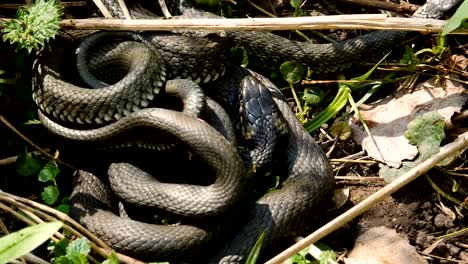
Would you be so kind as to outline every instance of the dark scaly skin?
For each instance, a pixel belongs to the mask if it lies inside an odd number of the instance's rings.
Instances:
[[[270,82],[262,76],[249,71],[242,70],[253,85],[266,87],[272,99],[286,122],[288,134],[287,145],[280,159],[285,160],[284,164],[287,168],[286,172],[287,178],[283,183],[280,189],[269,192],[259,199],[249,212],[246,219],[251,219],[237,231],[235,236],[227,241],[221,249],[209,263],[244,263],[249,252],[263,231],[267,232],[262,248],[267,249],[283,239],[294,237],[297,233],[310,225],[310,221],[323,202],[331,197],[334,186],[334,180],[328,160],[321,149],[297,119],[280,91]]]
[[[333,179],[330,175],[329,167],[325,157],[313,140],[304,130],[291,111],[289,107],[278,91],[271,87],[270,91],[278,108],[288,123],[289,135],[287,151],[288,169],[288,178],[280,190],[269,193],[260,199],[250,213],[252,221],[245,225],[236,237],[226,244],[225,249],[221,251],[213,261],[217,263],[238,263],[242,262],[263,229],[267,231],[266,247],[283,237],[285,233],[291,235],[292,231],[301,226],[305,216],[324,199],[328,198],[333,188]],[[291,50],[294,54],[287,55],[288,59],[295,54],[303,51],[312,52],[311,61],[317,60],[343,59],[337,58],[332,54],[341,54],[337,51],[353,52],[357,49],[362,51],[361,55],[368,54],[369,50],[367,45],[377,43],[375,39],[379,38],[379,34],[371,35],[373,43],[365,39],[356,39],[343,46],[317,46],[320,52],[325,51],[324,58],[320,53],[316,53],[299,44],[289,42],[289,44],[300,48]],[[254,44],[252,51],[260,56],[260,61],[273,54],[271,60],[282,60],[282,56],[274,54],[277,50],[271,44],[276,39],[268,38]],[[248,44],[254,42],[253,38],[258,39],[258,34],[247,37],[242,37],[234,41],[240,43],[244,41]],[[351,56],[351,62],[345,61],[343,67],[348,67],[358,59]],[[342,69],[333,62],[329,67],[334,71]],[[390,39],[394,41],[400,41],[400,35],[396,34]],[[321,63],[316,72],[325,72],[324,67]],[[266,46],[265,53],[257,49],[261,45]],[[310,210],[306,212],[301,211],[305,208]],[[277,40],[275,44],[283,41]],[[236,38],[235,34],[232,39]],[[365,48],[366,52],[362,53]]]
[[[149,205],[162,209],[166,209],[182,216],[211,216],[224,213],[235,205],[241,197],[244,183],[244,166],[239,156],[234,148],[226,139],[207,123],[179,112],[158,108],[149,108],[134,113],[102,128],[81,131],[67,128],[54,123],[44,115],[40,115],[41,122],[53,133],[66,139],[81,142],[104,142],[116,138],[121,134],[131,133],[132,129],[139,128],[146,128],[156,134],[161,133],[169,134],[185,145],[196,155],[206,163],[216,174],[216,179],[214,183],[208,186],[169,184],[162,183],[155,181],[151,182],[150,176],[138,177],[139,169],[133,167],[129,168],[122,164],[114,164],[108,169],[118,175],[118,179],[112,178],[112,186],[119,189],[119,195],[129,200],[132,193],[137,193],[141,195],[132,199],[132,203],[140,205]],[[155,188],[161,192],[154,192]]]
[[[241,120],[240,120],[242,135],[246,145],[252,147],[247,147],[249,151],[243,153],[243,158],[246,163],[249,164],[253,171],[261,172],[264,168],[268,168],[273,159],[273,154],[278,144],[279,138],[283,135],[287,133],[287,130],[285,122],[277,107],[269,93],[268,88],[251,75],[245,74],[239,84],[241,92],[240,100],[241,104],[240,112]]]
[[[35,63],[34,68],[35,74],[33,78],[33,98],[41,110],[55,119],[66,123],[95,124],[108,124],[143,108],[147,108],[162,91],[166,80],[176,78],[192,79],[195,83],[202,83],[216,80],[224,74],[225,60],[223,43],[201,38],[195,39],[184,36],[164,33],[151,33],[144,36],[128,32],[99,32],[84,34],[78,38],[60,38],[55,43],[53,52],[44,52]],[[69,60],[71,54],[66,52],[63,47],[70,46],[79,39],[83,39],[76,51],[77,65],[78,72],[88,86],[101,89],[91,89],[70,83],[64,77],[62,66]],[[169,64],[168,71],[165,67]],[[109,85],[106,81],[111,81]]]
[[[64,53],[53,54],[42,54],[34,64],[33,89],[33,99],[42,111],[58,120],[69,122],[76,122],[84,124],[102,124],[112,122],[139,109],[147,107],[149,103],[161,90],[166,80],[165,67],[160,55],[154,50],[148,49],[147,41],[135,34],[123,32],[116,32],[114,38],[119,39],[138,41],[141,45],[136,45],[129,47],[125,46],[120,59],[128,61],[132,74],[128,74],[121,80],[105,89],[85,89],[67,82],[63,79],[60,59],[68,58]],[[64,45],[71,45],[70,41],[58,42]],[[99,33],[91,37],[96,37],[103,34]],[[154,63],[154,61],[161,61],[161,63]],[[145,79],[140,76],[147,76]]]
[[[231,42],[245,48],[248,54],[250,66],[264,68],[265,66],[278,65],[286,61],[294,60],[310,67],[314,73],[327,73],[340,71],[348,68],[353,65],[360,64],[382,58],[382,57],[396,46],[405,44],[420,35],[414,32],[402,31],[382,30],[373,32],[351,39],[334,43],[316,44],[291,40],[266,31],[226,31],[226,38]],[[420,9],[413,17],[418,18],[440,18],[444,12],[456,5],[461,0],[431,0]],[[180,9],[183,17],[198,18],[220,18],[220,17],[202,10],[195,8],[186,0],[181,0],[178,9]],[[113,0],[107,0],[109,3]]]
[[[212,232],[205,229],[189,225],[168,226],[160,225],[148,224],[121,217],[116,214],[116,211],[112,205],[114,198],[109,187],[96,176],[86,171],[77,171],[77,175],[74,189],[71,198],[73,202],[72,213],[75,217],[79,217],[80,222],[88,229],[117,251],[136,255],[140,258],[158,259],[165,260],[173,259],[178,256],[174,252],[187,256],[193,255],[207,247],[214,234]],[[160,238],[172,238],[170,243],[166,240]]]

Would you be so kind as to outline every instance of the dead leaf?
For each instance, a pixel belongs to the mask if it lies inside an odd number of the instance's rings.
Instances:
[[[395,230],[382,226],[372,228],[366,231],[357,238],[354,246],[344,263],[351,264],[372,264],[395,263],[427,264],[428,262],[416,252],[415,248],[409,244],[409,242],[398,235]]]
[[[419,84],[412,93],[408,93],[408,90],[399,91],[396,95],[385,98],[372,104],[361,107],[360,112],[376,142],[378,147],[377,148],[365,131],[357,118],[351,120],[350,125],[353,130],[353,138],[373,158],[386,163],[387,165],[398,168],[401,164],[402,160],[413,160],[418,153],[416,146],[410,144],[404,135],[404,130],[406,132],[408,123],[417,117],[427,112],[436,111],[443,117],[447,127],[452,127],[451,118],[454,113],[459,112],[467,100],[468,95],[464,91],[464,85],[457,82],[449,80],[436,82],[434,78],[427,81]]]

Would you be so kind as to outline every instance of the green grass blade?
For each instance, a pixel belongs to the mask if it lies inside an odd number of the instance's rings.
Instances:
[[[30,252],[39,246],[46,241],[56,232],[64,225],[60,222],[51,222],[49,223],[44,223],[24,228],[1,238],[0,239],[0,263],[6,263],[13,260],[18,258]]]
[[[441,34],[445,36],[462,25],[464,21],[468,18],[468,1],[463,1],[463,2],[453,15],[447,22]]]
[[[347,87],[343,87],[345,88],[340,88],[336,96],[329,106],[312,120],[308,122],[304,125],[305,128],[309,133],[314,131],[320,127],[324,123],[334,116],[342,109],[347,105],[348,101],[348,96],[352,91]]]
[[[259,256],[264,239],[266,235],[265,230],[259,237],[255,244],[254,245],[245,263],[246,264],[255,264]]]
[[[367,80],[370,76],[384,60],[389,56],[391,52],[389,52],[378,62],[368,71],[362,75],[357,77],[352,78],[352,80],[356,80],[363,81]],[[346,84],[350,86],[350,88],[358,88],[356,87],[360,84],[356,84],[350,83],[351,84]]]

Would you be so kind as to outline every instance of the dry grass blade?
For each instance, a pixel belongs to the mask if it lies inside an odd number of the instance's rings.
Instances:
[[[118,0],[118,3],[126,19],[132,19],[132,18],[128,9],[124,1],[125,0]]]
[[[112,18],[112,16],[110,12],[105,6],[102,2],[101,0],[93,0],[94,3],[98,8],[105,18]]]

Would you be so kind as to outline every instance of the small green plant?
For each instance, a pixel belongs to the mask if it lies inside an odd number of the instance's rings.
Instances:
[[[66,238],[61,239],[60,241],[51,243],[48,248],[52,253],[54,257],[52,263],[53,264],[89,264],[88,257],[91,251],[91,244],[87,239],[83,238],[78,238],[72,241]],[[102,264],[118,264],[119,262],[117,257],[114,251],[113,251],[109,258],[102,262]]]
[[[49,161],[43,165],[43,161],[35,155],[29,152],[25,151],[19,155],[16,161],[16,169],[17,173],[23,176],[29,176],[38,175],[38,181],[48,184],[41,193],[41,197],[44,202],[49,205],[54,205],[58,200],[60,193],[57,182],[56,183],[56,178],[60,171],[57,165],[54,161]],[[68,198],[64,197],[61,201],[57,208],[59,210],[67,214],[69,210],[69,205]]]
[[[336,254],[331,248],[326,245],[321,243],[317,243],[316,245],[312,245],[302,250],[284,262],[284,264],[327,264],[331,261],[335,262],[337,258]]]
[[[368,91],[372,93],[375,92],[377,86],[381,86],[382,82],[377,82],[375,83],[367,83],[363,84],[357,83],[340,84],[339,87],[340,87],[335,97],[325,110],[324,110],[319,114],[312,120],[305,123],[304,126],[308,132],[314,131],[334,116],[345,107],[349,103],[354,111],[359,115],[357,108],[358,106],[370,97],[370,95],[365,95],[365,100],[362,99],[356,104],[351,94],[353,91],[358,90],[370,85],[375,85]],[[358,77],[353,78],[350,80],[359,81],[363,81],[367,80],[370,76],[377,68],[386,58],[388,54],[382,58],[374,67],[364,74]],[[366,128],[365,122],[361,120],[365,128]]]
[[[307,14],[308,13],[304,10],[302,8],[304,1],[302,0],[291,0],[290,3],[290,4],[294,9],[294,16],[297,17],[303,16]]]
[[[380,174],[386,182],[391,182],[399,177],[411,169],[437,153],[440,149],[440,145],[445,137],[445,133],[444,129],[445,123],[443,117],[436,112],[428,112],[423,115],[416,118],[408,124],[408,128],[404,135],[410,143],[417,146],[418,150],[418,158],[413,161],[403,161],[401,167],[397,169],[396,168],[384,167],[381,169]]]
[[[32,50],[41,50],[43,47],[49,40],[54,38],[60,27],[59,24],[63,13],[63,9],[59,2],[55,0],[38,0],[32,5],[20,8],[17,10],[17,19],[8,21],[2,31],[4,34],[2,40],[17,44],[17,50],[26,49],[30,54]]]

